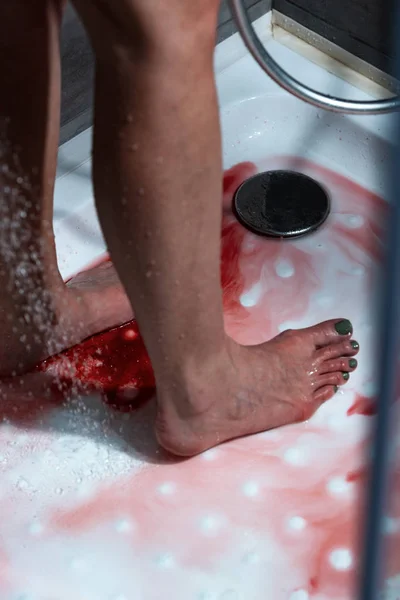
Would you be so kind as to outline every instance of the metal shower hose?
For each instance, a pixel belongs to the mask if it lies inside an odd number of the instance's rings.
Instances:
[[[339,113],[358,115],[382,114],[400,110],[400,96],[380,100],[364,101],[356,101],[343,99],[323,94],[305,85],[285,71],[270,55],[260,41],[252,25],[242,0],[230,0],[232,13],[240,33],[248,49],[261,68],[279,85],[287,91],[302,100],[317,107]]]

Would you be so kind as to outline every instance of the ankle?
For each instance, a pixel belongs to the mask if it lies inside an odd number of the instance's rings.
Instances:
[[[229,381],[234,375],[234,370],[231,358],[230,345],[232,341],[226,338],[223,345],[202,357],[197,354],[189,355],[171,369],[166,370],[156,375],[159,405],[172,405],[180,412],[196,414],[209,409],[214,402],[214,390],[220,389],[221,385],[226,387]]]

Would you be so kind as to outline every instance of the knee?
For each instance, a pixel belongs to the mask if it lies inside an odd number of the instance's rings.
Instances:
[[[217,22],[220,0],[171,0],[167,2],[163,0],[124,0],[116,5],[112,0],[105,0],[108,12],[97,10],[87,11],[84,20],[92,39],[97,38],[100,47],[96,49],[103,53],[106,47],[116,49],[124,55],[128,50],[130,56],[143,58],[163,57],[165,62],[179,59],[191,61],[197,56],[213,53],[215,43]],[[74,0],[75,4],[82,9],[84,4],[81,0]],[[91,0],[92,7],[99,5],[98,0]]]
[[[133,43],[137,51],[149,51],[152,55],[163,56],[164,60],[192,62],[198,58],[212,55],[215,46],[218,11],[221,0],[173,0],[168,3],[164,1],[151,3],[145,0],[146,6],[143,12],[142,21],[138,16],[138,21],[141,34]],[[137,0],[139,4],[142,0]]]

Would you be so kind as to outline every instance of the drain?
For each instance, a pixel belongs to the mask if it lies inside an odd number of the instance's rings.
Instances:
[[[330,199],[324,188],[313,179],[303,174],[292,171],[276,170],[257,174],[244,182],[237,190],[234,199],[234,207],[238,218],[242,224],[252,231],[262,235],[287,238],[301,236],[313,232],[324,223],[330,212]]]

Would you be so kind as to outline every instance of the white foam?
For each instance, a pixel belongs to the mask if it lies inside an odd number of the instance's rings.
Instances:
[[[209,592],[203,591],[198,595],[197,600],[214,600],[215,596],[211,593]]]
[[[19,490],[21,491],[25,491],[29,489],[31,487],[28,481],[22,477],[21,476],[18,480],[16,485]]]
[[[227,590],[220,595],[218,600],[239,600],[239,597],[238,592],[232,589],[228,589],[230,590]]]

